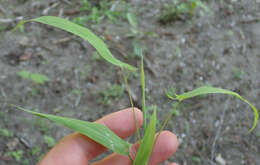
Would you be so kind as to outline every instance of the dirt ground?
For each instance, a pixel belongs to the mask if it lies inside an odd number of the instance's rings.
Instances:
[[[120,70],[106,62],[95,54],[95,50],[86,42],[70,34],[54,28],[35,23],[29,23],[14,33],[9,32],[19,20],[34,18],[45,14],[65,17],[71,20],[83,13],[78,12],[80,7],[79,1],[57,0],[0,0],[0,118],[0,165],[21,165],[34,164],[63,136],[72,131],[50,122],[15,110],[9,104],[13,104],[41,112],[55,114],[89,121],[93,121],[107,114],[130,106],[128,97],[120,77]],[[166,97],[165,90],[174,87],[179,94],[203,85],[210,85],[227,89],[237,92],[252,103],[259,109],[260,103],[260,4],[257,0],[234,0],[204,1],[211,10],[213,14],[201,13],[201,9],[196,10],[196,14],[191,18],[176,20],[162,24],[157,20],[165,4],[170,2],[163,0],[140,1],[136,0],[127,2],[131,10],[137,14],[138,27],[139,33],[131,37],[127,36],[131,31],[127,20],[123,19],[113,23],[104,18],[100,24],[86,24],[91,30],[104,38],[114,56],[135,66],[140,67],[140,59],[133,54],[133,41],[138,40],[145,48],[145,62],[147,105],[157,105],[159,118],[162,122],[172,107],[172,101]],[[174,116],[170,121],[167,128],[178,136],[180,145],[177,153],[169,159],[182,165],[194,165],[198,164],[223,165],[260,165],[260,124],[251,134],[247,133],[253,123],[253,113],[248,106],[236,98],[220,95],[201,96],[184,102],[179,111],[179,115]],[[23,70],[45,75],[49,78],[48,82],[41,85],[22,78],[17,73]],[[138,74],[132,74],[129,82],[136,106],[140,108],[140,79]]]

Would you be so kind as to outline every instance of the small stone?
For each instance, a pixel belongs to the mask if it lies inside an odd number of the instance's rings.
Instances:
[[[30,39],[27,37],[22,37],[22,38],[19,42],[20,45],[25,47],[30,46]]]
[[[221,154],[218,154],[215,160],[216,160],[216,162],[220,165],[226,165],[226,161],[222,158]]]
[[[14,150],[18,144],[19,143],[19,139],[16,138],[14,139],[11,141],[10,141],[6,144],[9,150]]]

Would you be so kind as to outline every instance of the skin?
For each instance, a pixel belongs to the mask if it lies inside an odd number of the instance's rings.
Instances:
[[[83,135],[78,133],[73,133],[62,138],[58,144],[49,151],[46,155],[37,165],[87,165],[89,161],[106,151],[106,148]],[[125,138],[132,135],[136,132],[136,125],[134,119],[132,108],[128,108],[108,115],[96,121],[98,123],[103,124],[110,129],[121,138]],[[174,134],[168,131],[163,131],[159,137],[157,142],[154,147],[153,151],[150,158],[149,165],[157,165],[162,162],[166,160],[173,155],[176,151],[178,147],[178,143],[177,138]],[[92,164],[93,165],[131,165],[132,163],[128,157],[113,153],[105,158]],[[138,109],[135,108],[136,121],[137,121],[139,127],[141,127],[143,121],[142,112]],[[134,158],[137,152],[139,144],[133,144],[132,152],[130,155]],[[167,165],[178,165],[175,163],[170,163]]]

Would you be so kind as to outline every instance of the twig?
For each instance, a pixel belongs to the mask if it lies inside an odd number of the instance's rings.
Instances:
[[[110,11],[115,11],[116,8],[119,3],[119,1],[115,1],[117,2],[113,3],[110,9]]]
[[[68,0],[62,0],[63,2],[69,5],[73,4]]]
[[[73,37],[67,37],[53,41],[53,44],[59,44],[67,42],[73,39]]]
[[[215,151],[216,147],[216,143],[219,138],[221,131],[225,116],[226,112],[228,108],[228,103],[229,105],[230,98],[228,98],[225,104],[225,106],[220,119],[220,123],[217,129],[216,135],[213,142],[211,152],[211,159],[210,161],[212,165],[216,164],[214,162],[214,164],[212,163],[214,159]]]
[[[64,13],[64,9],[63,8],[59,10],[59,12],[58,16],[61,17],[62,17]]]
[[[0,4],[0,11],[4,14],[8,13],[7,12],[4,8],[4,6],[3,8]]]
[[[217,164],[211,160],[208,160],[208,163],[209,161],[211,165],[219,165]]]
[[[80,83],[80,78],[78,72],[78,70],[73,71],[75,72],[76,86],[79,90],[80,85],[79,81]],[[80,93],[75,102],[74,107],[77,107],[79,104],[81,100],[81,93]]]
[[[1,95],[4,97],[6,97],[6,94],[3,88],[1,88]]]
[[[152,65],[150,61],[146,58],[144,60],[145,65],[146,63],[147,70],[149,70],[153,75],[153,76],[157,78],[158,77],[158,73],[154,70],[154,66],[153,68]]]
[[[60,3],[58,2],[56,3],[54,3],[50,6],[46,8],[42,11],[42,15],[47,15],[50,10],[57,7]]]
[[[188,111],[198,109],[202,107],[203,105],[203,104],[199,102],[200,103],[197,103],[188,107],[185,107],[185,111]]]
[[[254,19],[247,20],[243,20],[238,23],[243,24],[257,23],[260,21],[258,18],[252,18]]]
[[[23,17],[21,16],[17,17],[15,19],[7,18],[0,19],[1,24],[2,23],[7,23],[5,24],[9,23],[13,23],[14,22],[23,20]]]
[[[125,49],[121,46],[120,46],[118,42],[112,39],[112,37],[109,37],[109,41],[113,44],[112,48],[110,45],[110,48],[114,49],[113,48],[117,51],[126,59],[128,58],[128,56]]]
[[[76,100],[74,106],[75,107],[77,107],[79,104],[81,100],[81,95],[80,93]]]

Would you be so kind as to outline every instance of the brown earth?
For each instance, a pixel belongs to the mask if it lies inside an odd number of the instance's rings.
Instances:
[[[0,29],[6,28],[0,31],[0,151],[0,165],[35,164],[39,158],[50,149],[44,136],[51,136],[57,141],[63,136],[71,132],[70,130],[24,113],[9,106],[13,104],[46,113],[50,113],[89,121],[93,121],[104,115],[130,106],[126,91],[122,94],[119,89],[113,97],[110,90],[115,85],[121,89],[120,70],[96,56],[92,56],[95,51],[87,42],[55,28],[34,23],[29,23],[15,33],[10,33],[10,29],[15,25],[20,18],[25,19],[34,18],[42,15],[44,10],[55,3],[59,4],[47,12],[48,15],[59,15],[71,19],[78,16],[79,3],[77,2],[47,0],[43,1],[25,0],[0,0]],[[254,0],[250,1],[240,0],[205,1],[214,14],[200,14],[201,10],[198,10],[193,18],[188,20],[177,20],[162,26],[158,21],[158,17],[165,1],[151,0],[153,1],[135,1],[129,2],[131,9],[137,13],[140,35],[151,31],[150,35],[127,37],[131,33],[127,20],[122,19],[114,24],[105,19],[99,24],[88,25],[96,34],[104,36],[111,51],[116,57],[133,65],[140,66],[139,58],[133,55],[133,41],[137,40],[146,47],[145,58],[147,105],[157,105],[159,120],[162,122],[172,107],[172,102],[165,95],[165,89],[175,88],[178,93],[186,92],[202,85],[210,85],[227,89],[237,92],[255,105],[259,110],[260,82],[260,21],[260,3]],[[236,98],[221,95],[200,97],[184,102],[179,111],[179,116],[174,116],[166,127],[178,136],[180,144],[178,152],[169,159],[183,165],[208,164],[218,164],[216,158],[220,155],[228,165],[238,164],[255,165],[260,165],[260,125],[251,134],[247,134],[253,122],[253,114],[248,106]],[[23,70],[48,75],[50,81],[41,85],[23,79],[16,73]],[[136,97],[136,105],[140,107],[140,80],[138,74],[133,74],[130,83],[132,95]],[[20,160],[15,160],[15,156],[8,156],[12,152],[20,151],[24,151]],[[8,137],[3,135],[4,129],[13,134]],[[108,98],[104,97],[108,93]]]

